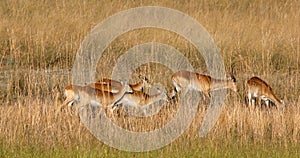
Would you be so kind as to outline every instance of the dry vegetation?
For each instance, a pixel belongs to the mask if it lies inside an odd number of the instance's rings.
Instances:
[[[93,155],[92,151],[96,151],[96,156],[109,156],[113,154],[131,157],[133,155],[110,148],[98,141],[83,126],[76,115],[70,116],[66,110],[56,115],[56,108],[63,100],[62,90],[71,80],[72,75],[70,71],[77,52],[83,39],[96,24],[113,14],[129,8],[147,5],[155,5],[173,8],[188,14],[197,20],[205,27],[212,36],[219,47],[228,72],[232,63],[236,63],[235,72],[240,89],[239,95],[232,93],[227,97],[223,111],[215,127],[206,138],[199,139],[196,134],[205,112],[205,105],[201,105],[194,121],[189,130],[180,138],[170,145],[158,151],[141,154],[135,156],[161,156],[166,153],[173,158],[175,153],[183,156],[216,155],[227,154],[226,150],[244,152],[248,156],[263,156],[254,154],[258,148],[263,154],[269,148],[274,149],[269,153],[281,156],[291,156],[299,151],[300,129],[300,6],[300,0],[294,0],[283,2],[279,0],[269,1],[254,0],[250,1],[234,0],[230,1],[218,0],[190,1],[185,3],[169,1],[112,1],[108,2],[95,0],[88,1],[76,0],[71,1],[65,0],[57,1],[47,0],[43,1],[31,0],[1,0],[0,5],[0,82],[0,155],[7,156],[18,154],[25,156],[41,156],[48,153],[53,153],[47,156],[56,156]],[[203,60],[194,47],[184,39],[173,33],[158,29],[142,29],[127,33],[117,38],[106,50],[97,67],[98,77],[109,77],[117,58],[133,46],[147,42],[154,41],[164,43],[172,46],[184,53],[197,71],[206,73]],[[284,98],[286,105],[285,109],[255,110],[245,107],[243,96],[243,81],[254,75],[259,76],[270,84],[279,98]],[[116,122],[122,126],[135,130],[148,130],[162,126],[169,120],[177,109],[177,105],[168,104],[156,116],[143,120],[125,116],[121,110]],[[166,79],[162,83],[171,90],[171,70],[158,64],[145,64],[135,71],[146,75],[150,80],[159,82],[162,74]],[[136,82],[137,78],[133,78],[132,82]],[[224,143],[229,146],[224,148]]]

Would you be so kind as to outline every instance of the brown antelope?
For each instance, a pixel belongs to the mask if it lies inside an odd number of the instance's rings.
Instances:
[[[234,76],[232,74],[230,79],[223,80],[217,79],[215,79],[209,76],[184,70],[176,72],[172,76],[172,80],[175,87],[171,95],[172,99],[173,99],[176,94],[181,90],[185,90],[184,93],[186,93],[189,89],[198,91],[202,92],[208,99],[210,96],[210,92],[215,90],[222,89],[231,89],[236,92],[238,91],[236,80]]]
[[[276,105],[280,105],[284,106],[284,104],[283,100],[279,100],[275,95],[271,87],[264,81],[258,77],[251,77],[247,82],[246,80],[245,85],[247,93],[248,101],[248,105],[253,105],[254,107],[255,102],[255,98],[259,99],[259,104],[261,101],[261,100],[265,101],[267,107],[269,107],[269,101],[273,102]]]
[[[97,89],[104,91],[115,93],[119,92],[121,90],[122,86],[121,82],[105,78],[103,78],[94,83],[93,83],[86,85],[94,88]],[[139,79],[140,77],[141,81],[135,84],[129,85],[132,89],[132,90],[137,91],[141,91],[145,90],[142,88],[147,87],[151,86],[150,85],[150,83],[148,79],[147,78],[140,75],[139,74]]]
[[[143,92],[139,91],[133,91],[133,93],[126,93],[120,100],[117,104],[123,104],[135,107],[144,107],[161,100],[167,101],[168,102],[169,100],[167,95],[164,89],[163,90],[159,90],[158,88],[158,94],[154,95],[151,96]]]
[[[105,108],[112,108],[114,104],[120,100],[124,95],[126,93],[133,93],[132,89],[129,85],[125,84],[119,92],[115,93],[104,91],[87,86],[71,85],[67,86],[65,89],[65,93],[66,99],[61,106],[61,108],[65,105],[72,106],[74,102],[77,102],[81,104],[79,105],[85,105],[90,103],[93,106],[97,106],[101,105]]]

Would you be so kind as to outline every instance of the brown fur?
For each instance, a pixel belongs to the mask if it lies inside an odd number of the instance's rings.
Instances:
[[[253,102],[251,103],[251,102],[254,98],[258,98],[260,102],[260,100],[262,100],[266,101],[268,107],[268,100],[270,100],[276,104],[277,105],[284,105],[283,101],[278,99],[274,93],[271,87],[264,81],[258,77],[253,77],[249,79],[245,84],[246,89],[248,98],[248,104],[254,104]]]
[[[183,70],[177,72],[172,75],[172,80],[175,87],[175,88],[172,94],[172,97],[174,97],[176,93],[182,90],[183,88],[186,92],[187,89],[193,89],[198,91],[203,92],[206,97],[210,97],[210,92],[214,90],[228,88],[234,90],[232,91],[236,91],[238,90],[235,79],[232,75],[232,79],[222,80],[212,78],[209,76],[201,74]]]

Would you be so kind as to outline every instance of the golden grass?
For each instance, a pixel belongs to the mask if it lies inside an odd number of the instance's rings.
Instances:
[[[70,72],[76,53],[85,37],[94,26],[111,15],[125,9],[147,5],[163,6],[177,9],[191,16],[204,26],[212,36],[220,49],[227,71],[230,71],[230,65],[236,62],[234,72],[238,80],[240,96],[233,93],[227,97],[226,104],[216,125],[206,139],[212,142],[217,141],[239,142],[246,144],[250,142],[255,144],[274,143],[283,147],[299,144],[300,134],[300,34],[300,2],[296,0],[284,2],[278,0],[272,1],[243,1],[235,0],[231,1],[217,0],[191,1],[184,3],[169,1],[113,1],[109,2],[95,0],[91,1],[67,0],[57,1],[17,0],[13,1],[5,0],[0,2],[0,52],[1,56],[0,61],[0,90],[1,101],[0,112],[0,136],[3,144],[16,145],[40,145],[47,148],[62,146],[72,148],[79,145],[89,146],[98,142],[80,123],[76,115],[71,116],[65,111],[55,115],[57,105],[63,101],[62,89],[71,82],[72,75]],[[190,61],[196,71],[207,73],[203,60],[194,47],[183,38],[173,33],[158,29],[142,29],[129,32],[119,37],[106,49],[97,69],[98,77],[109,77],[117,58],[133,46],[147,42],[154,41],[170,45],[182,52]],[[287,105],[284,110],[252,110],[245,107],[243,97],[243,81],[254,75],[259,76],[270,84],[279,98],[284,98]],[[153,129],[161,126],[168,121],[176,110],[176,105],[169,105],[157,115],[143,120],[123,116],[116,121],[129,129],[146,130]],[[150,80],[161,83],[171,90],[170,70],[160,64],[144,64],[135,71],[146,75]],[[202,104],[190,129],[182,136],[190,141],[194,141],[203,116],[205,112]],[[165,75],[166,80],[160,81],[160,75]],[[138,126],[145,121],[146,126]],[[158,124],[152,120],[161,120]],[[138,79],[133,78],[133,83]]]

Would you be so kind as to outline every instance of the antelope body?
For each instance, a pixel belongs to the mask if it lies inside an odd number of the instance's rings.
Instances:
[[[115,93],[104,91],[90,87],[90,86],[70,85],[65,88],[65,93],[66,99],[63,103],[62,106],[66,105],[71,106],[72,106],[74,102],[78,102],[82,105],[85,105],[91,103],[91,105],[96,106],[102,105],[104,108],[109,107],[111,107],[124,96],[125,93],[131,93],[132,91],[131,87],[129,85],[125,84],[119,92]]]
[[[184,94],[185,93],[190,89],[190,90],[194,90],[202,92],[206,97],[210,97],[210,92],[215,90],[222,89],[231,89],[236,92],[238,90],[235,77],[233,76],[232,75],[230,79],[223,80],[217,79],[215,79],[209,76],[184,70],[176,72],[172,76],[172,80],[175,87],[172,93],[172,99],[180,90],[185,90]]]
[[[168,97],[165,91],[164,90],[160,91],[159,89],[159,93],[155,95],[151,95],[151,96],[143,92],[139,91],[133,91],[133,93],[129,93],[125,94],[123,98],[117,103],[119,104],[124,104],[135,107],[140,107],[147,106],[158,101],[163,100],[168,101]]]
[[[284,106],[284,104],[283,100],[279,100],[274,93],[271,87],[264,81],[258,77],[253,77],[249,79],[245,84],[247,92],[248,101],[248,105],[254,105],[255,103],[255,98],[257,98],[266,102],[266,105],[269,106],[269,101],[271,101],[275,103],[275,105],[280,105]]]

